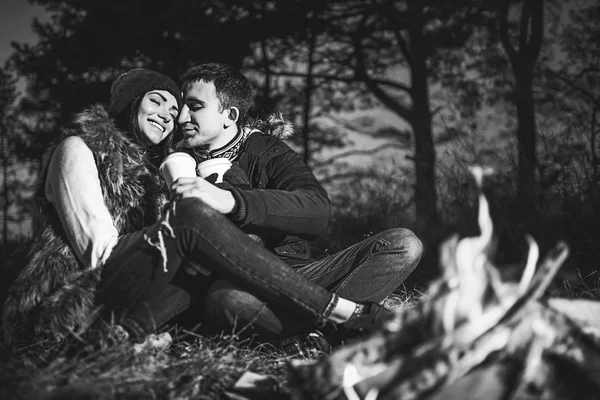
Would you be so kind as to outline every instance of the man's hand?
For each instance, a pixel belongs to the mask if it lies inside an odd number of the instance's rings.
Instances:
[[[198,197],[215,210],[222,214],[228,214],[233,211],[235,204],[235,200],[231,192],[220,188],[200,177],[193,178],[185,177],[181,177],[174,182],[171,187],[171,191],[180,195],[184,198],[189,197]]]

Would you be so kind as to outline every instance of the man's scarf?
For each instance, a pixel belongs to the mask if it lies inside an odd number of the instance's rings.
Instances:
[[[226,144],[219,148],[211,150],[207,150],[199,148],[193,148],[193,154],[197,164],[207,160],[217,158],[226,158],[232,161],[236,159],[242,146],[242,145],[251,132],[251,129],[238,129],[238,133]]]

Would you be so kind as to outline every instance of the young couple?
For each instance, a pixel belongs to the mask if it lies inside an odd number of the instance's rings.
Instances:
[[[182,77],[181,89],[171,78],[149,69],[133,69],[119,76],[112,84],[110,106],[95,105],[79,113],[51,149],[38,195],[42,219],[30,245],[27,261],[10,289],[2,311],[3,342],[17,347],[34,344],[50,347],[86,330],[95,320],[115,325],[133,343],[143,342],[147,336],[185,312],[197,313],[197,320],[215,331],[241,329],[265,342],[285,341],[288,337],[310,336],[327,325],[349,335],[373,330],[392,313],[378,304],[402,283],[418,264],[423,249],[420,240],[408,229],[392,229],[373,236],[338,253],[317,261],[308,259],[308,241],[326,232],[331,208],[327,193],[301,158],[281,140],[291,131],[288,125],[278,120],[260,130],[244,123],[252,101],[252,88],[243,74],[228,65],[206,64],[189,69]],[[199,161],[220,157],[229,158],[234,164],[221,184],[200,178],[180,178],[167,189],[157,170],[162,159],[175,148],[185,149]],[[189,275],[189,266],[199,265],[208,273]]]

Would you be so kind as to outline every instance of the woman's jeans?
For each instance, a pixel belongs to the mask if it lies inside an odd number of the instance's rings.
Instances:
[[[147,229],[122,237],[104,266],[98,300],[116,319],[137,336],[143,337],[188,309],[195,298],[202,298],[203,310],[198,310],[198,319],[203,315],[203,322],[215,331],[228,330],[232,333],[244,329],[265,339],[278,338],[324,326],[337,302],[337,295],[358,302],[382,300],[400,285],[418,264],[422,250],[422,244],[411,231],[404,229],[393,229],[374,236],[331,256],[304,266],[292,268],[249,237],[225,217],[197,199],[183,199],[178,202],[175,214],[168,220],[176,238],[168,237],[166,228],[157,223]],[[191,277],[181,268],[189,261],[198,263],[212,271],[211,277]],[[159,247],[149,243],[148,238],[156,244],[159,231],[163,233],[165,262]]]
[[[159,222],[146,229],[129,234],[121,238],[103,267],[101,283],[97,293],[97,300],[107,312],[106,318],[114,318],[136,336],[143,336],[152,332],[165,323],[188,308],[192,297],[198,294],[182,290],[180,282],[185,280],[185,273],[181,267],[188,261],[196,262],[209,269],[215,274],[260,295],[264,299],[296,312],[303,319],[315,326],[323,326],[337,303],[338,298],[324,288],[299,277],[287,264],[250,238],[229,220],[198,199],[188,198],[179,201],[166,226]],[[169,235],[170,229],[174,234],[174,238]]]

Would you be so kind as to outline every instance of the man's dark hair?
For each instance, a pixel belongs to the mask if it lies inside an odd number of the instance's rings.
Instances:
[[[236,106],[240,113],[237,123],[239,127],[244,121],[252,103],[252,88],[247,78],[238,69],[226,64],[208,63],[196,66],[189,69],[181,75],[182,89],[184,93],[187,90],[190,83],[201,81],[214,84],[216,91],[216,95],[220,103],[220,113],[225,109]]]

